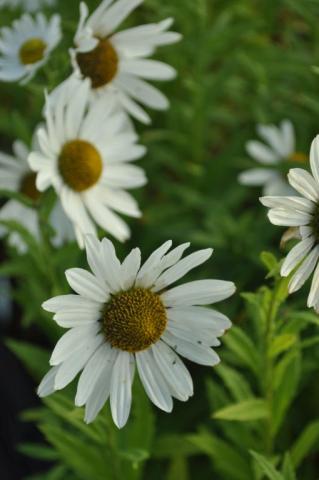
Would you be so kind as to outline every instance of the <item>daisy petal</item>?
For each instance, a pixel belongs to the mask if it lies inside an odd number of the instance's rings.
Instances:
[[[160,296],[165,305],[169,307],[174,306],[185,306],[209,304],[221,301],[232,295],[236,290],[235,285],[231,282],[219,280],[198,280],[175,287],[165,292]]]
[[[122,428],[126,423],[130,412],[132,397],[132,393],[131,391],[135,368],[135,364],[133,355],[127,352],[121,351],[118,355],[114,365],[111,379],[110,400],[111,410],[113,419],[118,428]]]

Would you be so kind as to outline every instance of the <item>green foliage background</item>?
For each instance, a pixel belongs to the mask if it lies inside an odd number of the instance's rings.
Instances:
[[[175,29],[184,35],[181,43],[161,49],[157,56],[175,67],[179,74],[175,81],[160,86],[172,102],[170,111],[162,113],[152,112],[153,123],[150,127],[138,126],[142,141],[149,149],[141,163],[150,179],[148,185],[136,193],[144,214],[140,221],[130,220],[133,235],[126,245],[115,245],[122,255],[137,244],[146,255],[168,238],[177,242],[192,241],[192,248],[214,246],[214,259],[191,274],[191,278],[220,278],[235,281],[239,294],[220,308],[233,319],[234,327],[223,337],[222,364],[214,369],[189,365],[195,384],[195,395],[185,404],[176,401],[173,413],[169,415],[153,409],[136,381],[132,415],[125,429],[119,431],[113,426],[107,406],[92,425],[87,426],[82,422],[83,412],[73,406],[74,385],[44,401],[43,408],[23,413],[23,420],[36,422],[47,442],[40,445],[26,444],[20,447],[24,454],[55,462],[47,474],[31,478],[35,480],[130,480],[147,479],[188,480],[192,478],[230,480],[316,480],[319,472],[319,413],[318,409],[319,317],[305,307],[305,290],[287,300],[287,280],[280,280],[278,260],[268,251],[276,252],[278,259],[285,252],[279,252],[280,229],[270,226],[264,209],[258,202],[259,190],[239,186],[237,174],[252,164],[244,150],[245,142],[255,136],[255,123],[277,123],[285,118],[291,119],[296,129],[298,150],[307,154],[312,139],[318,132],[319,94],[318,68],[319,62],[319,0],[145,0],[144,5],[129,18],[130,25],[159,21],[171,15],[176,19]],[[84,255],[73,244],[54,251],[49,241],[38,244],[19,225],[9,224],[9,229],[18,229],[29,245],[29,255],[19,257],[9,247],[0,272],[16,279],[15,298],[23,310],[20,339],[7,339],[7,343],[23,362],[36,381],[46,372],[49,352],[43,345],[31,345],[28,327],[35,322],[50,346],[63,332],[39,307],[45,298],[68,291],[63,272],[67,267],[85,265]],[[29,85],[0,84],[0,147],[8,152],[13,139],[20,138],[29,143],[34,126],[40,121],[44,88],[51,89],[70,73],[68,52],[78,20],[78,1],[59,1],[57,10],[62,16],[64,38],[48,63]],[[52,194],[48,193],[39,209],[44,230]],[[3,10],[0,25],[9,25],[18,12]],[[100,2],[93,0],[88,2],[92,9]]]

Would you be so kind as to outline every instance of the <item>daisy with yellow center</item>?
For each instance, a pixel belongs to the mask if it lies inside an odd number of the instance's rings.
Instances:
[[[30,80],[36,72],[48,59],[51,52],[59,42],[61,38],[60,19],[59,15],[52,16],[50,20],[47,20],[42,13],[39,13],[33,18],[28,14],[23,15],[20,19],[14,21],[11,28],[5,27],[0,30],[0,80],[9,82],[21,80],[24,83]]]
[[[85,406],[85,422],[92,422],[109,398],[114,423],[120,428],[126,424],[130,411],[132,395],[131,389],[136,366],[141,381],[150,400],[159,408],[167,412],[173,409],[173,398],[185,401],[193,394],[193,385],[191,377],[179,355],[199,364],[213,366],[219,362],[219,358],[213,348],[220,344],[219,339],[232,324],[225,315],[204,306],[226,299],[234,293],[235,287],[232,282],[217,280],[198,280],[175,287],[170,286],[193,269],[208,260],[212,254],[212,249],[200,250],[181,259],[189,244],[183,244],[169,251],[173,242],[168,241],[152,253],[141,267],[141,251],[137,248],[132,250],[122,263],[118,260],[113,244],[105,238],[100,242],[90,234],[86,239],[87,260],[92,273],[80,268],[74,268],[66,271],[66,277],[71,287],[76,293],[52,298],[43,304],[44,309],[55,314],[53,318],[60,326],[71,329],[61,337],[53,351],[50,362],[53,367],[42,380],[37,393],[42,397],[65,387],[80,373],[75,400],[77,406]]]
[[[55,90],[46,100],[45,114],[46,126],[38,131],[39,148],[30,154],[29,159],[30,166],[37,174],[36,183],[38,190],[43,191],[53,185],[61,201],[64,209],[74,226],[79,245],[83,247],[83,234],[96,234],[95,223],[121,241],[126,240],[130,234],[128,226],[115,212],[138,218],[140,214],[136,201],[126,190],[136,188],[145,184],[146,180],[143,170],[131,163],[145,154],[145,147],[136,144],[137,136],[130,125],[126,114],[114,110],[114,102],[103,99],[90,102],[90,80],[81,81],[71,77]]]
[[[21,193],[34,202],[35,207],[41,199],[41,193],[36,187],[36,177],[35,173],[31,171],[27,161],[30,152],[28,147],[20,141],[16,141],[13,145],[13,156],[0,152],[0,189]],[[38,240],[40,236],[37,213],[35,208],[29,207],[13,199],[6,202],[0,210],[0,221],[14,221],[20,224],[26,229]],[[50,222],[55,232],[53,239],[53,243],[56,247],[69,240],[74,240],[74,232],[71,224],[62,209],[60,202],[57,202],[50,216]],[[26,245],[18,232],[9,233],[9,244],[17,248],[20,253],[25,253],[27,249]],[[3,224],[0,228],[0,236],[4,236],[9,232]],[[32,148],[36,148],[37,143],[34,137]]]
[[[288,120],[283,120],[279,126],[271,125],[257,125],[257,132],[265,143],[253,140],[247,142],[246,147],[248,153],[260,166],[242,172],[239,176],[239,182],[244,185],[251,186],[263,186],[263,195],[294,195],[295,191],[291,188],[286,180],[286,175],[290,167],[294,165],[298,166],[308,162],[308,156],[301,152],[296,151],[295,146],[295,134],[293,124]]]
[[[71,51],[72,60],[75,71],[80,78],[90,78],[91,82],[93,95],[105,95],[116,98],[120,106],[137,119],[145,123],[150,123],[150,117],[139,104],[155,109],[162,110],[168,108],[168,99],[157,89],[144,80],[155,80],[160,81],[172,79],[176,74],[175,70],[165,63],[149,59],[158,46],[171,44],[180,40],[180,34],[168,31],[173,22],[170,18],[158,23],[143,25],[114,33],[122,21],[144,0],[104,0],[90,16],[86,5],[83,1],[80,6],[80,20],[74,41],[75,49]]]

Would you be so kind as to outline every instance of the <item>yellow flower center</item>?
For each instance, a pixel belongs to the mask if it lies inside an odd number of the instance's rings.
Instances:
[[[118,68],[118,56],[111,42],[106,38],[100,40],[97,46],[92,50],[88,52],[78,53],[76,58],[80,69],[84,77],[89,77],[91,80],[93,88],[98,88],[103,86],[110,82],[116,75]]]
[[[32,172],[30,172],[25,175],[22,179],[20,186],[20,192],[29,198],[35,201],[36,201],[40,198],[41,194],[37,189],[36,186],[36,174]]]
[[[159,340],[166,327],[167,321],[166,310],[159,296],[149,290],[142,288],[134,288],[130,290],[116,294],[109,303],[105,305],[102,318],[102,328],[105,336],[112,346],[125,351],[133,353],[141,351],[146,349]]]
[[[21,45],[19,53],[20,59],[23,65],[33,64],[39,61],[43,58],[47,45],[41,38],[35,38],[31,38]]]
[[[289,158],[290,161],[295,162],[304,163],[308,162],[308,156],[301,152],[294,152]]]
[[[83,140],[74,140],[66,143],[63,147],[58,160],[59,171],[65,182],[70,188],[78,192],[83,191],[93,186],[100,178],[102,171],[102,159],[100,154],[92,144]]]

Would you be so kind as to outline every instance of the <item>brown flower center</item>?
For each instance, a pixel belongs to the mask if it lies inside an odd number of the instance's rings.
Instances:
[[[118,68],[118,56],[111,42],[106,38],[100,40],[97,46],[92,51],[78,53],[76,57],[80,70],[84,77],[89,77],[91,80],[93,88],[98,88],[103,86],[110,82],[116,75]]]
[[[102,159],[100,154],[92,144],[83,140],[74,140],[66,143],[63,147],[58,160],[59,171],[65,182],[70,188],[78,192],[83,191],[93,186],[100,178],[102,171]]]
[[[21,63],[25,65],[33,64],[39,61],[43,58],[47,45],[41,38],[35,38],[31,38],[26,41],[20,48],[19,53]]]
[[[35,201],[36,201],[40,198],[41,194],[37,189],[36,186],[36,174],[32,172],[28,172],[22,179],[20,186],[20,192],[29,198]]]
[[[167,321],[166,310],[159,296],[149,290],[142,288],[134,288],[130,290],[116,294],[105,306],[102,317],[102,328],[106,339],[113,347],[133,353],[141,351],[146,349],[159,340],[166,327]]]

